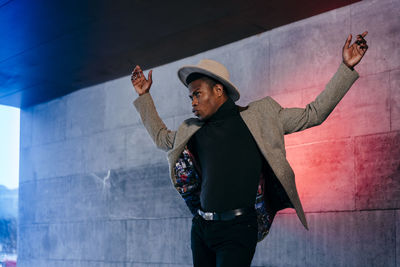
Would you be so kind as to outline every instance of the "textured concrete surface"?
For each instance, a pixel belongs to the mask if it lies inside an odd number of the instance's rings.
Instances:
[[[272,94],[276,92],[295,91],[299,89],[318,85],[330,79],[331,73],[335,71],[337,66],[338,60],[341,56],[341,51],[345,38],[342,37],[349,33],[350,20],[349,17],[350,11],[350,7],[346,7],[326,13],[322,16],[317,16],[291,24],[290,27],[280,27],[270,32],[270,87],[267,94]]]
[[[355,150],[356,188],[356,205],[357,209],[378,209],[382,208],[395,209],[400,206],[400,132],[394,132],[377,135],[357,137],[355,141]]]
[[[393,131],[400,130],[400,70],[395,70],[391,72],[390,73],[390,101],[391,99],[390,105],[391,111],[390,115],[391,121],[391,130]]]
[[[383,72],[400,68],[400,50],[398,49],[400,46],[400,27],[397,25],[400,25],[400,6],[398,0],[387,0],[383,1],[375,0],[369,0],[359,4],[352,5],[350,6],[351,32],[358,33],[368,30],[371,34],[368,35],[369,41],[369,46],[374,48],[368,51],[369,55],[364,64],[360,65],[358,69],[366,75]]]
[[[290,164],[296,171],[296,182],[299,194],[303,202],[303,210],[312,212],[319,211],[353,210],[355,202],[354,197],[355,193],[354,172],[354,146],[352,140],[347,139],[338,141],[329,141],[287,148],[287,157]]]
[[[348,212],[315,214],[310,214],[310,223],[313,229],[308,237],[307,248],[307,266],[320,266],[324,265],[331,266],[395,266],[395,220],[394,211],[383,211]]]
[[[67,124],[66,133],[67,137],[70,138],[89,135],[102,131],[104,127],[105,101],[104,84],[100,84],[92,87],[86,88],[68,96],[65,101],[67,106],[66,115]]]
[[[240,88],[242,98],[236,103],[243,106],[251,101],[270,95],[285,107],[303,107],[316,98],[341,62],[341,50],[347,35],[369,31],[367,39],[370,47],[366,57],[356,69],[362,75],[325,122],[320,126],[285,137],[288,158],[296,175],[296,182],[309,224],[309,231],[304,229],[292,209],[285,209],[278,214],[267,238],[258,245],[252,266],[400,266],[400,49],[400,1],[396,0],[362,1],[352,5],[288,25],[153,69],[153,85],[151,92],[160,115],[169,128],[177,129],[181,122],[192,115],[187,89],[178,80],[176,70],[183,65],[193,65],[203,58],[215,59],[229,67],[232,81]],[[132,104],[136,97],[128,76],[84,89],[58,99],[21,111],[18,266],[31,266],[172,267],[192,266],[190,243],[191,214],[169,180],[166,153],[155,148]]]
[[[65,140],[66,136],[66,104],[63,98],[60,98],[42,105],[34,107],[32,116],[35,118],[35,122],[32,126],[31,130],[32,138],[32,145],[37,145],[55,142]]]
[[[154,263],[190,263],[191,261],[190,236],[191,218],[171,218],[167,219],[139,220],[127,221],[127,231],[134,234],[128,235],[127,246],[127,257],[129,261],[147,262]],[[173,246],[171,246],[170,240],[180,240]]]
[[[325,213],[307,213],[310,231],[303,230],[295,214],[281,214],[277,216],[276,221],[271,232],[263,242],[259,244],[253,261],[253,266],[396,266],[395,257],[396,240],[395,211],[391,210],[384,210],[380,211],[333,212]]]
[[[300,223],[295,214],[278,214],[272,226],[271,231],[268,235],[265,240],[258,244],[253,260],[252,265],[257,266],[304,266],[306,261],[306,237],[309,233]]]

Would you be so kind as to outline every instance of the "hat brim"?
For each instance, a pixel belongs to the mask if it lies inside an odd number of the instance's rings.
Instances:
[[[228,96],[234,101],[236,101],[240,98],[240,94],[236,86],[227,80],[205,69],[198,67],[199,66],[187,65],[189,66],[184,66],[179,69],[178,72],[178,76],[182,83],[187,87],[188,87],[186,80],[189,75],[193,73],[200,73],[209,76],[214,79],[222,83],[227,92]]]

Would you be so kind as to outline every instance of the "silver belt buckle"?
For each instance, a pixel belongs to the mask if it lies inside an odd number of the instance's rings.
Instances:
[[[211,212],[204,212],[204,219],[207,220],[213,220],[213,213]]]
[[[202,216],[205,220],[213,220],[213,212],[205,212],[199,209],[198,210],[198,214]]]

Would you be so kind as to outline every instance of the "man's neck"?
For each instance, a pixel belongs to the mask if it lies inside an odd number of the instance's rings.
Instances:
[[[232,100],[228,98],[225,98],[225,101],[221,104],[220,104],[218,108],[207,120],[208,121],[215,121],[224,119],[233,115],[237,114],[238,111],[236,106]]]

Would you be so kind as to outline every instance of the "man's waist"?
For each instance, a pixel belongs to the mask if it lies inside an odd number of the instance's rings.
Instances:
[[[203,211],[202,209],[198,209],[197,212],[203,219],[208,220],[222,220],[226,221],[227,220],[231,220],[239,216],[250,213],[255,211],[254,207],[250,208],[250,207],[246,208],[240,208],[226,211],[222,212],[211,212]]]

